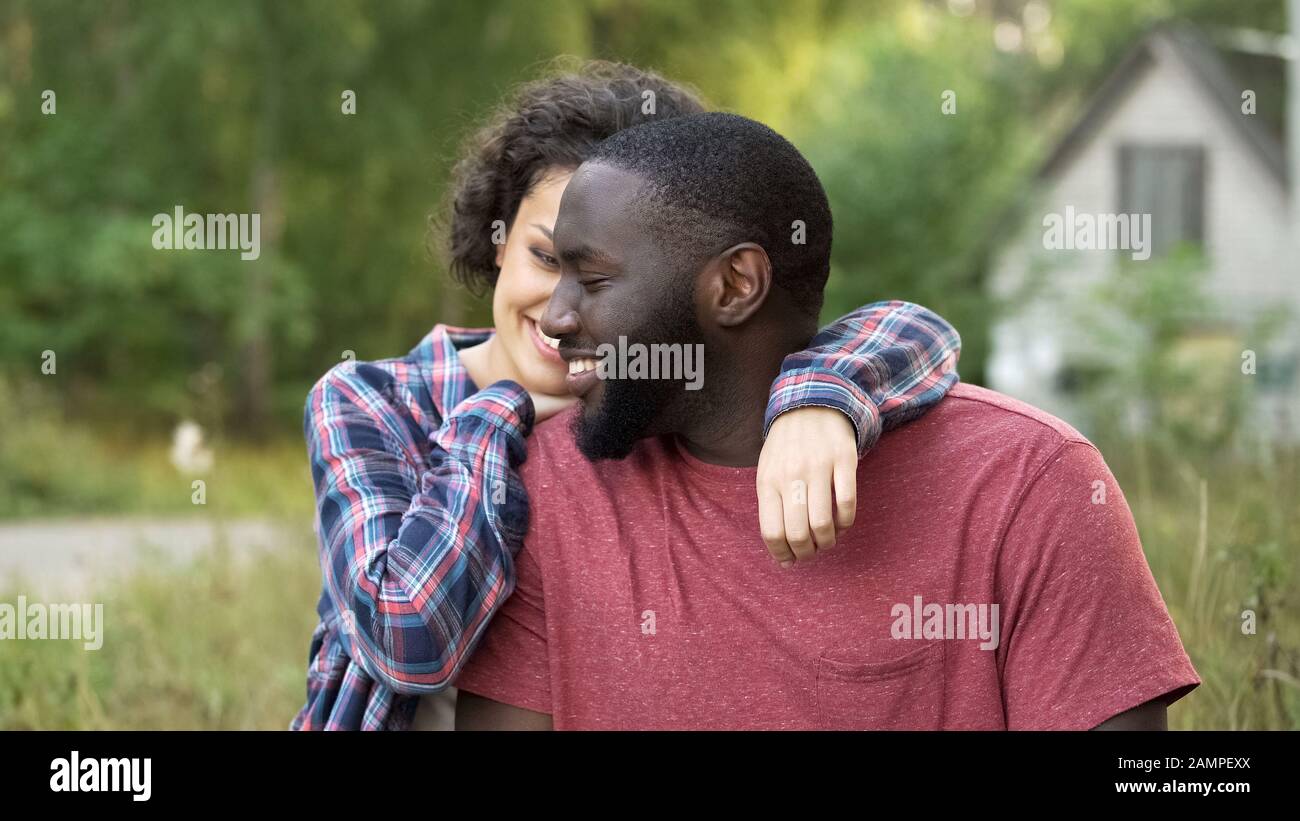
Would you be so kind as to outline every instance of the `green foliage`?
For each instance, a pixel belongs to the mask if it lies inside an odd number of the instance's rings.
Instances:
[[[903,30],[913,33],[899,38],[892,29],[870,26],[848,31],[828,44],[818,82],[837,90],[832,97],[815,86],[807,92],[807,118],[800,128],[808,154],[826,183],[836,221],[832,280],[828,289],[828,313],[839,314],[867,301],[899,297],[931,306],[952,321],[963,333],[963,376],[979,382],[986,351],[984,326],[991,313],[980,279],[984,241],[1026,173],[1029,156],[1017,62],[990,48],[990,27],[984,23],[925,13]],[[954,107],[944,112],[945,93]]]
[[[306,522],[314,502],[304,446],[293,439],[257,445],[223,438],[209,443],[214,455],[212,471],[196,476],[181,474],[171,462],[167,438],[142,442],[134,437],[113,435],[102,426],[93,428],[62,413],[50,390],[34,380],[0,380],[0,432],[0,523],[9,518],[60,517],[93,514],[191,514],[199,512],[229,516],[295,516]],[[194,506],[192,481],[198,477],[206,483],[204,507]]]
[[[542,5],[526,0],[455,3],[409,0],[374,6],[355,0],[310,3],[303,9],[254,0],[212,5],[14,1],[0,10],[0,370],[32,374],[43,350],[59,353],[62,401],[76,416],[125,419],[142,434],[204,412],[239,433],[296,432],[305,389],[348,349],[363,359],[403,354],[434,322],[487,322],[486,306],[453,287],[425,250],[426,217],[437,213],[460,142],[510,86],[533,76],[554,55],[597,56],[639,62],[699,87],[715,104],[767,121],[806,150],[828,185],[836,215],[835,260],[825,319],[882,296],[919,300],[951,317],[965,337],[964,376],[979,382],[992,310],[981,289],[983,263],[998,225],[1043,149],[1060,101],[1076,103],[1095,86],[1118,53],[1149,23],[1177,11],[1201,20],[1277,25],[1282,17],[1278,0],[1225,4],[1201,0],[1079,0],[1050,3],[1051,28],[1019,54],[994,50],[991,14],[957,17],[937,3],[826,0],[565,0]],[[262,257],[242,262],[236,252],[154,251],[151,219],[180,205],[189,213],[261,213]],[[940,114],[940,94],[956,91],[958,114]],[[57,92],[57,114],[40,113],[45,89]],[[356,92],[357,114],[341,113],[343,91]]]
[[[1166,258],[1122,266],[1079,301],[1070,312],[1077,319],[1090,349],[1081,369],[1088,377],[1077,386],[1084,416],[1081,422],[1095,438],[1107,441],[1137,432],[1163,455],[1186,462],[1202,476],[1210,464],[1228,455],[1255,461],[1272,447],[1269,431],[1255,428],[1250,410],[1256,398],[1257,377],[1241,366],[1245,340],[1263,349],[1295,319],[1279,309],[1261,317],[1250,327],[1240,327],[1219,314],[1221,307],[1205,296],[1205,266],[1200,253],[1184,248]]]
[[[319,574],[309,536],[281,549],[244,557],[224,548],[182,566],[155,556],[147,570],[96,592],[95,601],[103,604],[103,647],[90,652],[78,641],[6,641],[0,644],[0,729],[285,729],[305,698],[307,646],[315,621],[313,605],[319,593]],[[6,589],[0,600],[14,602],[17,595]]]
[[[1202,453],[1174,454],[1145,438],[1107,438],[1101,445],[1132,506],[1149,564],[1190,657],[1203,680],[1203,686],[1170,711],[1171,726],[1182,729],[1299,729],[1300,725],[1300,512],[1294,501],[1300,494],[1300,451],[1280,449],[1268,463],[1256,464],[1221,453],[1211,460]]]
[[[1198,254],[1186,253],[1119,269],[1098,287],[1079,311],[1085,334],[1094,346],[1089,380],[1079,386],[1092,440],[1102,449],[1132,508],[1151,569],[1204,685],[1170,715],[1176,727],[1233,729],[1300,727],[1300,505],[1300,449],[1273,441],[1271,432],[1253,427],[1248,410],[1256,377],[1241,372],[1242,329],[1229,330],[1203,292],[1203,263]],[[1262,331],[1243,331],[1258,344],[1266,340]],[[1253,633],[1243,631],[1248,610],[1254,616]],[[1263,323],[1280,328],[1278,317],[1266,317]]]
[[[11,3],[1,11],[0,142],[0,363],[33,371],[43,349],[59,353],[64,384],[79,408],[127,415],[142,428],[169,420],[198,403],[186,383],[199,370],[215,364],[226,376],[227,420],[257,431],[276,410],[283,430],[296,426],[307,387],[347,349],[366,359],[404,352],[437,320],[458,321],[464,312],[424,253],[425,216],[435,210],[456,145],[474,118],[539,60],[582,44],[579,5],[518,2],[475,4],[398,3],[385,5],[382,14],[361,2],[315,3],[307,14],[279,4],[241,0],[199,10],[184,4]],[[155,252],[151,219],[180,205],[189,213],[261,213],[262,258],[243,262],[235,252]],[[57,92],[57,114],[39,111],[43,89]],[[345,88],[357,93],[357,116],[340,112]]]
[[[0,518],[33,516],[60,512],[97,513],[130,508],[131,497],[128,489],[137,475],[132,467],[113,464],[102,451],[96,438],[83,429],[67,427],[61,413],[31,384],[21,384],[0,380],[0,394],[6,398],[0,405],[0,505]]]

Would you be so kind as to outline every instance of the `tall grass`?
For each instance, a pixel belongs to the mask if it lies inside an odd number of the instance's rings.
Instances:
[[[1149,563],[1203,685],[1171,710],[1172,727],[1211,729],[1300,728],[1300,454],[1286,420],[1262,412],[1271,391],[1286,395],[1283,360],[1256,371],[1243,365],[1247,350],[1264,354],[1274,342],[1295,334],[1295,318],[1265,305],[1230,316],[1222,303],[1205,296],[1205,262],[1198,252],[1187,250],[1141,268],[1120,268],[1077,308],[1082,337],[1093,346],[1088,379],[1080,392],[1083,420],[1117,477],[1132,507]]]
[[[103,647],[88,652],[79,641],[0,641],[0,729],[284,729],[304,700],[307,647],[316,621],[314,607],[319,591],[319,574],[309,533],[302,540],[277,549],[244,555],[223,547],[186,564],[170,563],[161,555],[148,562],[149,568],[96,593],[95,600],[103,603]],[[7,590],[0,600],[14,602],[17,594]]]
[[[1193,729],[1300,729],[1300,484],[1296,483],[1300,458],[1294,449],[1277,450],[1269,461],[1257,463],[1222,455],[1209,459],[1190,451],[1177,456],[1142,438],[1102,447],[1134,512],[1149,563],[1186,648],[1204,684],[1170,710],[1171,727]]]

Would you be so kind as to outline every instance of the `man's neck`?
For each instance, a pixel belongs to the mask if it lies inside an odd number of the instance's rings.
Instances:
[[[750,467],[757,465],[763,442],[763,411],[761,407],[756,412],[748,411],[729,414],[726,420],[717,424],[702,424],[691,431],[678,433],[684,447],[689,453],[704,462],[723,466]]]
[[[689,408],[684,426],[676,432],[689,454],[707,463],[725,466],[750,467],[757,465],[763,444],[763,424],[772,382],[778,374],[782,360],[788,352],[778,346],[764,351],[756,351],[742,361],[717,363],[705,377],[716,382],[706,387],[708,394],[702,398],[697,407]]]

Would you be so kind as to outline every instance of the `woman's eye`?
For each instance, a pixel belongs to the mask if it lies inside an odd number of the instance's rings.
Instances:
[[[536,249],[531,249],[534,256],[545,266],[550,268],[554,268],[558,267],[558,259],[551,255],[543,251]]]

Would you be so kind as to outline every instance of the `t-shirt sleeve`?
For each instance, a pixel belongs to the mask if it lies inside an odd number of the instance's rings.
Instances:
[[[1116,715],[1159,697],[1171,704],[1200,683],[1147,564],[1132,515],[1120,488],[1097,450],[1087,442],[1066,441],[1027,485],[1006,531],[998,559],[996,593],[1002,608],[1003,636],[998,651],[1008,729],[1089,729]]]
[[[526,540],[516,557],[516,588],[497,614],[455,682],[457,688],[503,703],[546,714],[552,713],[547,635],[541,569]]]

